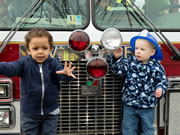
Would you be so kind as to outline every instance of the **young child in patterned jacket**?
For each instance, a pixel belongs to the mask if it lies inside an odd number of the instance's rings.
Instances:
[[[141,135],[154,135],[155,130],[153,126],[155,114],[155,108],[159,99],[164,95],[168,85],[168,81],[166,77],[165,71],[163,67],[159,61],[163,58],[161,50],[156,40],[147,30],[143,30],[139,35],[132,38],[130,42],[134,55],[130,56],[127,58],[123,58],[122,55],[123,53],[122,48],[114,50],[112,55],[110,55],[110,64],[112,72],[117,75],[121,76],[125,76],[125,82],[123,88],[123,98],[122,96],[123,104],[123,112],[122,131],[123,135],[137,135],[139,131],[138,127],[140,122],[142,129]]]

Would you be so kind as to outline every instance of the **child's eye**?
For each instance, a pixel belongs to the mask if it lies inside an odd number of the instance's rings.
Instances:
[[[141,48],[142,51],[146,50],[142,48]]]
[[[47,47],[42,48],[45,50],[46,50],[49,48]]]
[[[37,50],[39,48],[32,48],[33,50]]]

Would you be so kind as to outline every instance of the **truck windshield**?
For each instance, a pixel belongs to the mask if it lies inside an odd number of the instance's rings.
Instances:
[[[180,22],[179,24],[180,18],[180,8],[179,10],[180,5],[178,4],[180,4],[179,0],[94,0],[92,5],[93,9],[93,21],[94,25],[98,28],[103,29],[111,27],[117,28],[121,30],[126,30],[130,29],[131,30],[135,30],[149,27],[148,23],[143,22],[145,21],[144,16],[138,14],[140,13],[133,4],[134,3],[142,12],[144,14],[148,17],[147,18],[151,20],[151,22],[159,28],[165,30],[171,30],[171,31],[180,29]]]
[[[84,28],[87,24],[88,26],[89,10],[89,0],[44,0],[44,1],[41,5],[35,12],[32,16],[28,18],[22,29],[26,28],[41,27],[48,29],[71,29]],[[35,0],[1,0],[0,5],[0,29],[9,29],[13,27],[21,18],[24,14],[30,7]]]

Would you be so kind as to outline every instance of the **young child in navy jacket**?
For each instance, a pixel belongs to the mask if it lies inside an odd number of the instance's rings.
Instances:
[[[137,135],[139,131],[138,127],[141,122],[142,131],[141,135],[154,135],[155,130],[153,126],[155,114],[155,108],[157,104],[158,99],[163,95],[164,95],[168,85],[168,82],[166,76],[165,71],[163,67],[159,62],[163,58],[161,50],[156,40],[147,30],[143,30],[139,35],[132,38],[130,42],[134,55],[130,56],[127,58],[122,58],[122,48],[113,51],[113,55],[111,55],[110,60],[110,65],[113,73],[120,76],[125,76],[125,82],[123,88],[123,98],[122,96],[123,104],[123,112],[122,131],[123,135]]]
[[[58,102],[58,98],[60,90],[60,81],[64,81],[68,82],[76,78],[73,72],[76,67],[72,67],[72,62],[68,66],[66,61],[65,66],[64,66],[58,62],[58,60],[51,58],[49,55],[53,46],[53,39],[50,33],[44,29],[38,28],[34,28],[26,34],[25,39],[26,43],[25,46],[27,50],[28,56],[23,57],[17,61],[11,62],[0,62],[0,74],[10,77],[18,76],[21,77],[21,125],[23,132],[27,135],[56,135],[57,124],[58,120],[59,109]]]

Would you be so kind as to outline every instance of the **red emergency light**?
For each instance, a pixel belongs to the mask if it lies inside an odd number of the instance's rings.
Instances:
[[[87,66],[87,72],[90,77],[96,80],[103,78],[108,72],[108,64],[103,58],[99,57],[95,57],[88,61]]]
[[[73,32],[72,33],[69,38],[69,45],[70,49],[78,53],[84,52],[88,47],[90,43],[90,39],[87,33],[81,30],[76,30]]]

